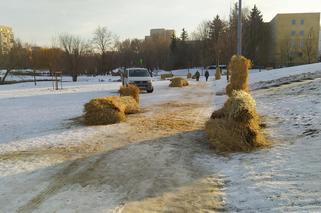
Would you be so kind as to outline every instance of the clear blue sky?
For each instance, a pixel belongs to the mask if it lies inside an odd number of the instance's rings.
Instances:
[[[178,31],[185,27],[189,32],[193,31],[202,20],[211,19],[217,14],[224,18],[228,17],[231,5],[237,1],[233,0],[129,0],[5,0],[1,2],[0,25],[7,25],[12,26],[16,37],[26,42],[34,43],[42,45],[50,45],[53,37],[61,33],[67,32],[82,36],[85,38],[90,38],[94,30],[98,25],[107,27],[122,39],[129,38],[142,38],[149,33],[149,28],[170,28]],[[263,13],[265,21],[272,19],[276,13],[299,12],[321,12],[321,0],[244,0],[244,7],[252,8],[255,3]]]

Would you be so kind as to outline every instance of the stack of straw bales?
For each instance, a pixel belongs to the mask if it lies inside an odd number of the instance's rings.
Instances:
[[[249,92],[248,79],[248,73],[251,66],[251,61],[242,56],[238,56],[234,55],[231,60],[230,65],[229,63],[230,81],[226,88],[226,92],[228,96],[231,96],[233,90],[242,90],[248,92]]]
[[[90,101],[89,103],[85,104],[84,111],[85,112],[84,119],[86,124],[89,125],[102,125],[113,124],[118,123],[125,120],[126,118],[124,111],[125,113],[125,106],[121,103],[114,97],[104,97],[100,98],[97,98]]]
[[[125,107],[124,109],[124,113],[127,114],[132,114],[139,113],[140,111],[140,106],[134,98],[130,96],[123,96],[119,97],[115,97],[119,103],[120,102]]]
[[[116,96],[97,98],[90,101],[89,103],[85,104],[84,111],[84,118],[85,124],[90,125],[105,125],[118,123],[122,121],[126,120],[126,114],[132,114],[140,112],[139,99],[139,89],[134,85],[130,85],[127,87],[121,87],[120,90],[121,97]]]
[[[183,78],[179,77],[177,77],[172,79],[171,78],[171,82],[169,86],[172,87],[181,87],[188,86],[189,84],[187,80]]]
[[[139,96],[140,90],[136,85],[132,84],[128,84],[128,86],[121,86],[120,91],[119,89],[120,96],[130,96],[134,98],[137,102],[138,104],[139,102]]]
[[[261,121],[256,109],[256,102],[248,92],[248,87],[246,87],[248,78],[248,70],[244,68],[249,68],[249,61],[243,57],[238,58],[234,58],[238,56],[232,56],[232,63],[237,64],[234,68],[231,80],[234,84],[228,87],[239,89],[233,89],[228,100],[225,103],[223,107],[212,114],[211,119],[206,124],[206,131],[209,137],[209,141],[212,147],[219,151],[224,152],[247,151],[260,147],[269,145],[264,136],[261,129]],[[235,67],[240,67],[239,71],[235,70]],[[237,80],[238,76],[242,76],[241,80]]]
[[[220,80],[221,78],[221,70],[219,66],[216,67],[215,80]]]
[[[167,73],[169,74],[161,74],[161,80],[165,80],[167,78],[172,78],[174,75],[171,73]]]

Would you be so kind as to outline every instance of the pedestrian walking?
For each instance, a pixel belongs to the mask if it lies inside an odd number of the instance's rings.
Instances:
[[[206,82],[207,82],[209,77],[209,73],[207,69],[205,73]]]
[[[200,73],[197,69],[197,72],[195,74],[196,81],[199,81],[200,77]]]

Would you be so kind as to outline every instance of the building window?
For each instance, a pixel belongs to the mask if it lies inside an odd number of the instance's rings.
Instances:
[[[302,30],[301,32],[300,30],[300,35],[303,36],[304,36],[304,30]]]
[[[304,25],[304,19],[301,19],[301,25]]]
[[[296,35],[296,31],[291,31],[291,36],[295,36]]]
[[[296,25],[296,20],[294,19],[292,19],[292,25]]]

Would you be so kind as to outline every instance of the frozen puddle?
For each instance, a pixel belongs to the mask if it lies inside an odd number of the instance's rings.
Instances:
[[[270,149],[258,151],[250,154],[235,154],[228,157],[219,157],[215,155],[209,156],[200,155],[197,161],[202,162],[203,166],[214,171],[223,176],[226,181],[225,186],[226,202],[228,211],[233,212],[317,212],[321,211],[321,141],[320,131],[321,127],[320,121],[321,107],[320,101],[321,89],[321,80],[314,80],[265,90],[261,90],[254,93],[260,113],[267,117],[269,125],[267,131],[275,141],[275,145]]]

